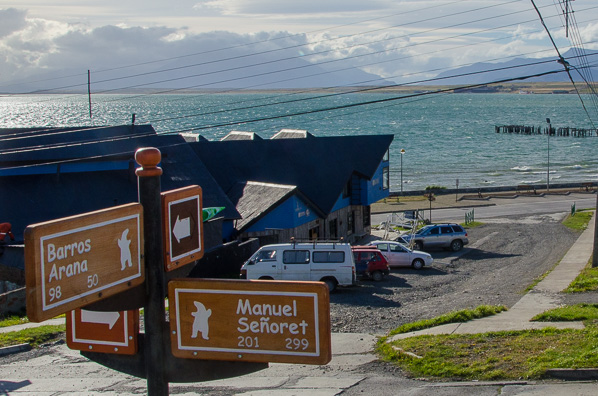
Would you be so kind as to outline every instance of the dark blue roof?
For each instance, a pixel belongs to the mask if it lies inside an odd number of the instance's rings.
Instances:
[[[320,137],[308,139],[287,139],[219,141],[203,141],[190,143],[210,172],[224,190],[229,191],[237,182],[257,181],[297,186],[298,190],[314,203],[323,214],[330,213],[348,181],[354,173],[369,180],[373,177],[393,139],[394,135],[371,135],[367,136],[348,136]]]
[[[204,207],[213,206],[226,206],[223,217],[235,219],[240,217],[234,206],[189,145],[178,135],[158,136],[151,126],[120,126],[94,129],[95,143],[89,142],[86,130],[80,136],[75,132],[63,135],[53,135],[61,147],[43,148],[31,143],[23,146],[21,151],[13,153],[6,139],[9,134],[5,129],[0,137],[0,176],[0,214],[0,222],[12,223],[14,235],[21,239],[25,226],[43,221],[51,220],[131,202],[138,202],[134,155],[136,150],[143,147],[157,147],[162,152],[162,166],[161,189],[166,191],[190,185],[202,186]],[[28,141],[37,141],[48,138],[44,135]],[[76,158],[77,162],[65,162]]]

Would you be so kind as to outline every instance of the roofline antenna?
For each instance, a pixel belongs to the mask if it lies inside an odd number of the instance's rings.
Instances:
[[[91,98],[90,79],[90,71],[88,68],[87,74],[88,78],[87,85],[88,94],[89,112],[89,116],[91,120],[92,118],[92,103]]]

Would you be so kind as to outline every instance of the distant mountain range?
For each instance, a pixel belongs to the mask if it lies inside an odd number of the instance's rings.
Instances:
[[[555,56],[545,58],[515,58],[507,62],[495,63],[476,63],[472,65],[454,69],[438,74],[435,84],[442,85],[455,85],[484,84],[496,81],[543,73],[555,70],[563,71],[559,73],[530,78],[523,81],[530,82],[561,82],[570,81],[563,65],[557,62],[559,57]],[[577,54],[584,54],[583,50],[572,49],[561,55],[571,66],[571,75],[575,81],[583,81],[576,69],[582,70],[584,76],[598,76],[598,67],[592,67],[585,69],[580,65],[585,61],[579,58]],[[595,64],[598,53],[593,51],[586,54],[586,64]]]

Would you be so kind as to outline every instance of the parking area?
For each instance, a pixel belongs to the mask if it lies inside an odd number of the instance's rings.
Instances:
[[[517,217],[503,218],[496,222],[490,222],[468,230],[470,244],[457,253],[436,248],[430,251],[434,259],[433,265],[422,270],[407,268],[392,269],[390,275],[380,282],[362,281],[358,287],[340,289],[331,296],[331,314],[332,330],[336,332],[371,332],[383,334],[404,323],[436,316],[454,310],[475,307],[482,304],[502,305],[511,306],[518,301],[523,291],[534,279],[550,269],[565,253],[579,236],[562,225],[560,216],[536,216],[535,222],[528,217]]]

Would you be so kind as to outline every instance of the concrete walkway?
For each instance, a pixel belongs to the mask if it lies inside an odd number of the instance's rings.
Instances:
[[[584,328],[583,322],[532,322],[531,318],[547,310],[555,308],[561,304],[558,294],[568,286],[586,266],[592,254],[594,234],[594,224],[597,215],[593,215],[589,225],[555,268],[529,292],[525,295],[509,310],[490,317],[478,319],[463,323],[449,324],[413,332],[398,334],[388,340],[392,341],[426,334],[434,335],[439,334],[471,334],[500,331],[539,329],[547,327],[562,328],[573,328],[580,329]]]

